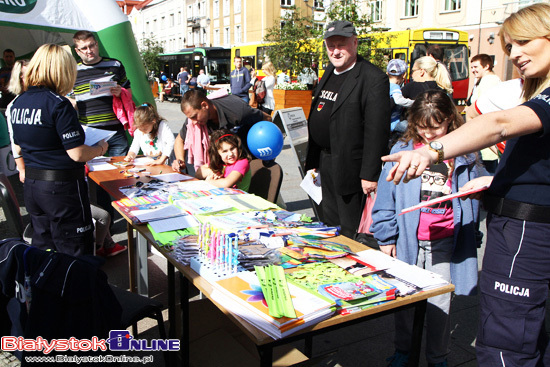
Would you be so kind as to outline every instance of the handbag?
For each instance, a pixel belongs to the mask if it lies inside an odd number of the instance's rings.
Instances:
[[[357,232],[360,233],[372,234],[369,229],[373,222],[372,217],[372,211],[376,198],[376,192],[371,194],[367,195],[360,222]]]

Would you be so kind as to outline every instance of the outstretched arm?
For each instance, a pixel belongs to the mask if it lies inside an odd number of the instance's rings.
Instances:
[[[519,106],[512,109],[482,115],[468,122],[463,126],[439,139],[444,148],[444,160],[477,151],[508,139],[537,132],[542,129],[542,123],[538,116],[531,108],[524,106]],[[402,180],[406,182],[417,177],[431,164],[437,161],[437,153],[430,150],[426,146],[418,150],[396,153],[382,158],[384,162],[392,161],[397,163],[385,179],[396,184]]]

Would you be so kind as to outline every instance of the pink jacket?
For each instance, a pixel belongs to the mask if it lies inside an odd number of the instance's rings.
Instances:
[[[120,98],[113,96],[113,110],[116,115],[118,119],[123,125],[125,129],[129,130],[130,135],[133,136],[135,128],[134,123],[134,119],[135,105],[132,99],[131,93],[126,89],[122,87]]]

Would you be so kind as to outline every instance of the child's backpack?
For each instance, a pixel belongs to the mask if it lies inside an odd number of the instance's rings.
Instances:
[[[263,80],[259,80],[255,82],[254,87],[254,92],[256,99],[257,104],[262,104],[265,102],[266,90],[265,83]]]

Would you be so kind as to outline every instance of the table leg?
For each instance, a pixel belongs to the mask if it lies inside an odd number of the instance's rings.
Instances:
[[[259,353],[260,357],[260,367],[271,367],[273,364],[273,347],[270,345],[264,345],[260,346],[256,346]]]
[[[170,326],[169,333],[169,338],[173,340],[176,336],[175,317],[176,310],[175,299],[175,268],[168,259],[167,262],[167,267],[168,289],[168,312],[169,328]]]
[[[127,234],[128,242],[127,240],[128,250],[128,256],[129,278],[129,291],[136,293],[136,265],[135,267],[136,262],[135,245],[134,237],[133,228],[131,224],[127,222]]]
[[[412,334],[411,348],[411,352],[409,358],[409,362],[408,366],[413,367],[417,367],[419,363],[423,330],[425,316],[427,304],[427,300],[423,300],[415,303],[414,311],[414,320]]]
[[[136,248],[138,265],[137,264],[138,275],[137,284],[137,288],[138,294],[148,297],[148,274],[147,251],[147,239],[137,231],[137,244]]]
[[[304,349],[304,354],[309,358],[311,358],[313,354],[313,338],[311,335],[307,335],[304,340],[305,344]]]
[[[182,325],[181,337],[180,341],[181,355],[181,365],[184,367],[190,367],[190,357],[189,352],[190,336],[189,309],[189,281],[180,272],[180,302]]]

